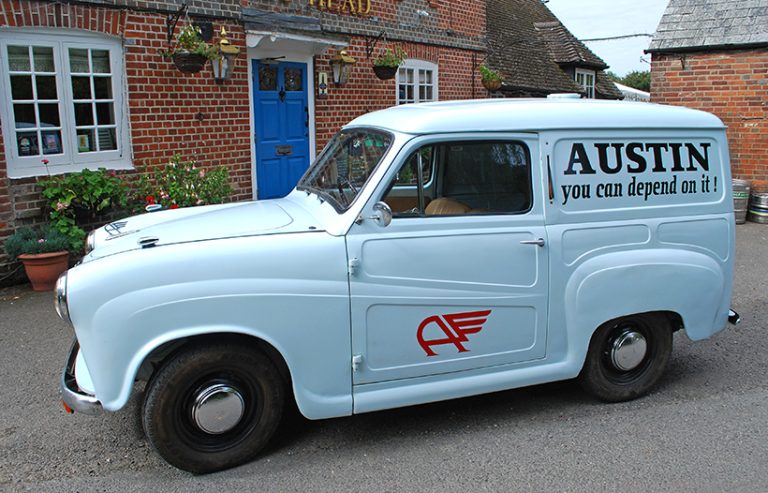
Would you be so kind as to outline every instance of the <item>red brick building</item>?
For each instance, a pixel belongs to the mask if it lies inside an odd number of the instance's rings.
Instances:
[[[481,97],[486,96],[476,68],[486,55],[486,3],[469,0],[231,0],[217,2],[193,0],[183,13],[181,3],[170,0],[60,1],[0,0],[0,283],[9,276],[10,264],[2,249],[3,239],[21,225],[45,221],[46,212],[36,182],[40,176],[102,167],[143,172],[153,166],[167,163],[175,152],[209,166],[225,165],[229,170],[236,200],[277,196],[288,190],[329,138],[343,124],[360,114],[399,103]],[[217,84],[209,66],[199,73],[183,73],[160,54],[183,26],[193,22],[214,33],[211,43],[217,43],[221,27],[241,53],[232,61],[230,78]],[[398,45],[408,54],[393,80],[379,80],[372,71],[371,59]],[[346,85],[335,86],[329,60],[344,48],[355,61]],[[181,13],[173,30],[174,16]]]
[[[752,180],[768,181],[768,0],[751,0],[747,2],[735,2],[727,0],[671,0],[656,32],[648,52],[652,53],[652,102],[679,105],[708,111],[720,117],[727,126],[734,177]]]

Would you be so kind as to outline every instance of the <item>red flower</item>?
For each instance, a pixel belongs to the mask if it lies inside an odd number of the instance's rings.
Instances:
[[[49,164],[49,160],[47,159],[42,159],[41,162],[45,165],[47,166]]]
[[[145,199],[147,203],[147,204],[151,205],[156,203],[155,197],[151,195],[148,196],[147,195]]]
[[[179,208],[179,205],[174,203],[172,204],[171,204],[169,208],[171,209],[175,209]]]

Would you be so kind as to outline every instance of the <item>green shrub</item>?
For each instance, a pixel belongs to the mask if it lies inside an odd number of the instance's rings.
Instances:
[[[407,57],[407,53],[398,44],[394,50],[388,48],[382,55],[374,59],[372,63],[375,66],[397,67],[402,64],[403,60]]]
[[[65,251],[70,249],[70,243],[69,238],[50,225],[47,225],[39,228],[21,227],[5,241],[5,249],[7,254],[14,259],[17,259],[20,254],[36,254]]]
[[[182,161],[181,156],[176,154],[168,165],[156,168],[150,176],[141,176],[137,187],[138,201],[145,205],[159,204],[166,208],[172,209],[182,207],[222,203],[229,198],[233,191],[229,183],[228,171],[226,167],[220,166],[210,170],[199,168],[195,160]]]
[[[481,75],[481,80],[488,82],[495,82],[503,80],[500,73],[490,68],[484,64],[479,65],[479,71]]]
[[[60,232],[69,238],[71,251],[81,251],[85,232],[82,224],[78,224],[77,214],[85,217],[86,221],[97,222],[109,211],[126,209],[128,202],[128,185],[113,171],[108,171],[102,168],[96,171],[85,169],[80,172],[51,177],[38,183],[42,188],[42,196],[47,199],[50,210],[51,225]]]

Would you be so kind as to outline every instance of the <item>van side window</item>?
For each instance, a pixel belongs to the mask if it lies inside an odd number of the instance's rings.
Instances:
[[[383,198],[392,208],[394,217],[432,216],[476,214],[518,214],[528,212],[532,205],[531,164],[529,151],[523,143],[504,141],[466,141],[440,143],[421,148],[412,154],[405,162]],[[419,159],[421,159],[421,181],[418,175]]]

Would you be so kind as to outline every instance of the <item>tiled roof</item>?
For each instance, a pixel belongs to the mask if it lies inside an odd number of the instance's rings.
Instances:
[[[768,45],[768,0],[671,0],[662,18],[648,50],[649,52],[682,49],[714,47],[734,47],[756,45]]]
[[[502,73],[504,81],[503,91],[514,94],[542,96],[557,92],[580,92],[581,88],[563,68],[569,67],[580,67],[598,70],[596,89],[598,96],[604,98],[621,99],[622,94],[599,70],[609,67],[568,31],[540,0],[487,0],[487,21],[489,52],[486,64]]]
[[[534,27],[540,38],[544,40],[552,54],[553,60],[559,64],[571,64],[603,70],[609,67],[604,61],[598,57],[576,38],[558,21],[548,21],[546,22],[535,22]]]

